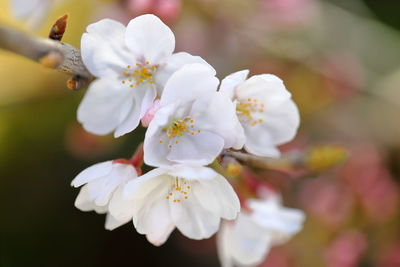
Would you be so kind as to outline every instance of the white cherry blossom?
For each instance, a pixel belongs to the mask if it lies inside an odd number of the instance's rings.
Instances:
[[[299,113],[295,104],[291,98],[291,94],[287,91],[281,79],[274,75],[268,74],[255,75],[246,80],[248,74],[248,70],[244,70],[232,74],[226,77],[221,83],[220,92],[225,94],[231,98],[236,104],[236,112],[244,129],[246,137],[244,148],[250,153],[260,156],[279,157],[280,153],[276,147],[293,139],[297,131],[300,121]]]
[[[241,211],[235,222],[223,222],[217,236],[217,245],[219,258],[223,267],[240,266],[256,266],[262,262],[267,256],[269,251],[272,246],[283,244],[302,229],[305,216],[301,210],[286,208],[281,205],[280,196],[271,196],[262,200],[251,199],[246,201],[249,211]]]
[[[120,204],[111,207],[114,216],[119,220],[124,220],[128,218],[133,218],[134,226],[139,233],[146,235],[148,241],[157,246],[162,245],[168,238],[171,232],[176,228],[184,235],[193,239],[201,239],[208,238],[218,231],[221,218],[229,220],[235,219],[240,209],[239,200],[232,187],[224,177],[207,167],[192,167],[180,165],[169,168],[157,168],[136,179],[129,182],[124,188],[125,205]]]
[[[130,21],[127,27],[116,21],[109,19],[103,19],[87,27],[87,33],[83,34],[81,42],[82,59],[89,71],[98,79],[92,82],[78,109],[78,119],[86,130],[94,134],[103,135],[113,132],[116,138],[135,129],[157,96],[161,95],[163,87],[170,76],[178,69],[188,63],[200,63],[214,69],[202,59],[183,52],[173,54],[175,46],[175,38],[171,30],[157,17],[153,15],[142,15]]]
[[[172,75],[166,84],[163,94],[160,100],[159,107],[147,130],[144,143],[144,160],[146,164],[153,166],[167,166],[175,163],[197,165],[205,165],[211,163],[221,152],[225,148],[242,148],[244,141],[244,133],[235,112],[235,107],[231,100],[223,94],[216,91],[219,82],[213,70],[203,64],[191,64],[183,67]]]
[[[134,167],[129,164],[120,163],[113,161],[108,161],[96,164],[80,172],[71,183],[74,187],[82,187],[76,199],[75,206],[82,211],[91,211],[93,210],[100,214],[107,213],[105,228],[109,230],[112,230],[126,223],[132,219],[130,218],[123,220],[117,220],[109,211],[109,204],[118,205],[121,200],[123,191],[123,186],[129,181],[137,177],[137,173]]]

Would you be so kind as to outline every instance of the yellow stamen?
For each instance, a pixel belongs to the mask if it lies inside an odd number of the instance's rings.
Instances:
[[[248,98],[247,100],[239,101],[236,107],[236,111],[238,115],[240,120],[248,122],[251,126],[255,126],[258,124],[263,122],[263,120],[256,117],[260,117],[259,113],[265,113],[264,104],[260,103],[258,99]]]
[[[129,81],[130,83],[129,87],[131,87],[137,86],[143,83],[147,83],[154,84],[155,82],[153,79],[153,75],[155,70],[157,69],[157,65],[150,65],[150,61],[149,63],[147,60],[145,64],[141,63],[136,63],[134,69],[131,70],[131,65],[128,65],[126,68],[130,71],[126,71],[122,72],[123,76],[127,76],[132,77]]]

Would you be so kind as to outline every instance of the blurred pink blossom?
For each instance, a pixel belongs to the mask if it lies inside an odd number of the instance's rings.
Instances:
[[[147,14],[153,14],[157,16],[167,24],[173,23],[179,16],[181,11],[181,0],[119,0],[121,1],[102,5],[96,11],[94,17],[94,21],[104,18],[110,18],[121,22],[126,25],[132,19],[140,15]]]
[[[344,224],[351,213],[353,205],[353,198],[349,191],[343,186],[337,183],[320,178],[316,180],[310,180],[305,183],[300,193],[300,200],[302,204],[309,213],[316,216],[325,223],[333,227],[337,227]]]
[[[317,5],[318,3],[313,0],[262,0],[262,5],[267,14],[266,18],[268,18],[271,22],[280,26],[298,27],[311,21],[315,17]]]
[[[149,13],[155,14],[157,16],[167,23],[170,23],[176,20],[180,13],[181,9],[181,0],[125,0],[124,5],[126,6],[127,10],[133,17],[144,14]]]
[[[328,248],[326,249],[325,253],[326,267],[354,267],[359,266],[359,262],[367,248],[367,241],[365,236],[363,233],[355,231],[347,231],[342,233],[332,241]]]
[[[343,169],[343,179],[348,184],[349,188],[355,192],[359,199],[366,213],[372,221],[380,222],[385,221],[393,216],[397,212],[399,201],[399,191],[388,170],[383,161],[384,157],[377,148],[370,145],[354,148],[351,154],[353,155]]]
[[[336,53],[332,53],[322,59],[321,63],[317,67],[326,76],[325,82],[326,88],[331,91],[334,97],[340,100],[350,98],[356,95],[357,91],[365,86],[365,71],[358,59],[351,55],[345,54]]]

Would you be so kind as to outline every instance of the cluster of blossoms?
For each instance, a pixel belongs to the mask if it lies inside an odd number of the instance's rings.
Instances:
[[[171,30],[155,15],[144,15],[131,20],[127,27],[113,20],[105,19],[88,26],[81,42],[82,58],[87,68],[97,79],[91,84],[78,109],[78,120],[88,132],[100,135],[113,133],[116,138],[131,132],[140,125],[147,127],[143,148],[143,163],[156,168],[144,174],[141,173],[141,160],[134,157],[130,160],[117,159],[96,164],[82,171],[72,182],[73,187],[82,187],[74,205],[81,210],[107,214],[105,228],[111,230],[131,221],[138,232],[145,235],[149,242],[157,246],[162,245],[176,227],[184,235],[193,239],[209,238],[220,229],[217,240],[221,262],[226,266],[237,264],[255,265],[263,260],[271,246],[283,243],[302,228],[304,214],[298,210],[284,208],[276,192],[260,192],[257,198],[239,198],[229,181],[210,166],[226,150],[244,150],[254,155],[268,157],[280,157],[277,146],[291,140],[296,133],[299,123],[298,110],[284,84],[278,77],[268,74],[256,75],[249,78],[247,70],[237,72],[228,76],[219,83],[214,68],[201,58],[184,52],[174,53],[175,39]]]

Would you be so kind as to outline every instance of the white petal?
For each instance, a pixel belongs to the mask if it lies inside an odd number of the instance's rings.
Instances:
[[[80,190],[78,195],[74,203],[75,207],[82,211],[89,211],[93,210],[93,202],[88,199],[87,190],[86,186],[83,186]]]
[[[106,216],[105,229],[109,230],[113,230],[131,221],[131,219],[129,219],[125,221],[120,221],[116,219],[109,213]]]
[[[82,187],[74,203],[75,207],[82,211],[91,211],[93,210],[97,212],[98,213],[105,213],[107,210],[107,206],[96,206],[93,201],[89,199],[87,189],[87,185],[86,185]]]
[[[161,65],[157,72],[155,74],[155,79],[157,84],[162,88],[164,88],[166,83],[173,73],[180,69],[182,67],[188,64],[193,64],[195,63],[202,64],[208,67],[213,71],[215,76],[216,73],[213,67],[206,62],[205,60],[198,56],[193,56],[188,53],[184,52],[178,52],[180,53],[175,53],[170,56],[166,60],[165,64]],[[161,89],[158,94],[161,95]]]
[[[141,56],[144,61],[148,60],[152,64],[157,64],[164,59],[173,53],[175,46],[175,38],[171,30],[156,16],[147,14],[148,15],[139,16],[130,21],[127,27],[125,39],[126,43],[129,48],[137,57]]]
[[[297,107],[291,99],[291,95],[286,89],[282,81],[277,76],[265,74],[254,76],[238,86],[236,89],[237,98],[241,101],[246,100],[249,98],[259,101],[257,102],[264,105],[264,112],[258,112],[252,116],[263,121],[253,126],[251,121],[242,120],[242,124],[245,130],[246,139],[245,149],[249,152],[256,155],[262,156],[279,157],[280,153],[276,147],[293,139],[297,131],[300,121],[299,113]]]
[[[127,114],[127,116],[124,120],[124,121],[119,124],[115,130],[114,135],[115,139],[126,134],[136,129],[139,124],[140,120],[140,102],[139,102],[135,99],[133,104],[131,108]]]
[[[95,212],[99,214],[103,214],[106,213],[108,208],[106,207],[108,206],[100,206],[94,205],[94,208],[93,208]]]
[[[170,205],[172,219],[179,230],[182,234],[192,239],[203,239],[208,238],[215,234],[219,228],[220,218],[202,207],[198,202],[199,201],[192,195],[187,199],[179,203],[174,203]]]
[[[200,179],[200,176],[197,181],[196,186],[193,186],[193,193],[196,197],[203,208],[222,218],[229,220],[235,219],[240,210],[240,203],[238,198],[235,192],[232,187],[224,177],[216,173],[214,179]]]
[[[279,195],[275,196],[268,195],[265,199],[251,199],[247,200],[248,207],[252,210],[251,214],[246,216],[254,222],[258,227],[262,227],[269,236],[273,245],[280,244],[285,242],[301,230],[305,219],[304,213],[300,210],[288,208],[282,206]]]
[[[81,103],[78,109],[78,121],[83,124],[83,127],[88,131],[95,134],[102,135],[108,134],[115,130],[121,122],[124,122],[132,108],[133,102],[133,98],[132,89],[119,85],[117,81],[106,79],[99,79],[92,82]]]
[[[117,220],[122,222],[126,221],[131,220],[134,212],[134,201],[130,199],[124,198],[123,194],[124,186],[122,185],[117,188],[117,189],[114,193],[109,203],[108,209],[110,214]]]
[[[174,112],[179,105],[179,103],[174,103],[161,108],[156,112],[156,113],[149,126],[146,132],[144,142],[144,161],[147,165],[152,166],[161,166],[170,165],[170,162],[166,158],[169,151],[167,142],[160,143],[160,142],[165,134],[163,134],[163,129],[173,118]]]
[[[271,209],[263,211],[256,211],[251,214],[251,219],[259,225],[263,227],[268,232],[270,237],[273,244],[281,244],[288,241],[292,236],[296,234],[302,229],[305,216],[301,210],[285,208],[286,207],[279,207],[275,209]]]
[[[142,85],[133,88],[132,91],[133,98],[132,99],[132,104],[131,108],[127,114],[127,117],[119,124],[114,133],[114,137],[119,137],[136,129],[139,124],[140,120],[144,115],[147,110],[151,105],[156,97],[156,89],[151,85]]]
[[[263,124],[264,128],[268,128],[271,136],[276,144],[282,144],[287,142],[293,139],[297,132],[300,122],[300,118],[298,109],[294,102],[290,99],[283,102],[278,106],[274,109],[270,110],[267,106],[265,109],[266,116],[264,117],[269,127]]]
[[[164,218],[164,221],[162,225],[159,225],[160,229],[157,231],[150,233],[146,235],[148,241],[154,245],[157,246],[164,244],[169,237],[172,232],[175,228],[175,225],[172,223],[167,225]],[[163,228],[160,227],[163,226]]]
[[[243,145],[245,141],[244,131],[237,117],[235,107],[231,100],[225,95],[219,92],[213,94],[211,99],[206,107],[196,106],[192,109],[199,109],[198,115],[193,117],[197,127],[220,135],[224,140],[224,148],[228,148],[232,147],[239,150]],[[203,108],[203,112],[199,110]],[[197,113],[195,110],[193,113]]]
[[[116,77],[121,76],[125,68],[130,64],[135,64],[136,60],[134,56],[129,51],[125,44],[125,33],[126,29],[125,26],[118,22],[110,19],[103,19],[87,27],[87,33],[82,34],[81,45],[81,51],[83,62],[92,74],[97,77]]]
[[[206,165],[210,163],[221,153],[224,146],[224,140],[219,136],[211,132],[206,131],[202,131],[193,135],[185,135],[179,137],[179,144],[173,144],[171,149],[166,158],[172,162],[184,164],[199,165]]]
[[[253,76],[247,80],[236,87],[236,95],[239,100],[243,99],[254,98],[258,99],[264,103],[266,108],[268,107],[272,108],[279,105],[284,102],[290,99],[291,95],[286,89],[281,79],[274,75],[268,74],[262,74]]]
[[[246,80],[249,72],[249,70],[243,70],[231,74],[224,78],[221,82],[220,88],[219,91],[224,94],[228,96],[229,98],[234,99],[235,93],[235,88]]]
[[[136,179],[129,182],[125,185],[124,192],[124,197],[128,199],[140,199],[150,195],[155,189],[163,186],[168,187],[169,176],[166,176],[166,171],[160,168],[156,168],[139,177]]]
[[[268,131],[259,130],[263,128],[256,126],[253,128],[245,128],[246,138],[246,142],[244,146],[245,150],[250,153],[259,156],[276,158],[280,157],[280,151],[276,147]],[[258,131],[256,127],[259,127]]]
[[[220,203],[212,203],[215,205],[224,205],[228,211],[220,211],[216,214],[209,209],[205,209],[203,205],[199,203],[202,199],[197,197],[197,194],[193,194],[189,193],[189,197],[181,202],[177,203],[170,201],[166,198],[171,187],[173,185],[175,176],[170,176],[172,175],[189,173],[193,178],[191,183],[192,187],[199,186],[199,181],[209,181],[210,172],[205,170],[201,169],[199,174],[204,174],[206,177],[199,177],[195,178],[194,169],[191,173],[187,167],[179,166],[175,166],[168,169],[157,168],[134,180],[128,183],[125,188],[125,196],[130,198],[135,201],[133,218],[134,224],[138,232],[146,235],[150,242],[157,245],[162,244],[169,235],[175,224],[182,233],[190,238],[197,239],[208,238],[218,230],[220,220],[220,216],[232,217],[230,213],[230,206],[236,206],[235,216],[239,209],[239,202],[236,196],[231,197],[230,186],[225,180],[221,181],[215,178],[210,180],[215,180],[214,186],[219,187],[223,182],[223,186],[229,186],[228,190],[213,190],[219,194],[226,194],[219,199]],[[229,204],[225,203],[222,199],[229,199]],[[210,196],[210,191],[205,193]],[[175,167],[178,171],[174,172]]]
[[[210,95],[216,91],[219,82],[215,75],[215,70],[204,64],[189,64],[184,66],[174,73],[167,82],[160,100],[160,105],[163,106],[179,100],[185,102],[202,99],[209,99]]]
[[[72,186],[77,187],[89,182],[100,177],[103,177],[107,175],[111,172],[112,168],[112,161],[105,161],[107,162],[98,163],[91,166],[84,170],[75,177],[71,184]]]
[[[233,241],[231,254],[235,261],[236,262],[243,265],[249,265],[256,266],[262,262],[266,257],[271,247],[270,237],[265,231],[265,230],[253,222],[248,216],[244,214],[240,214],[234,226],[233,233],[234,240]]]
[[[111,198],[112,194],[115,189],[115,184],[107,184],[108,177],[101,179],[97,179],[87,184],[87,188],[88,194],[89,199],[93,201],[95,205],[100,206],[106,206]]]
[[[146,234],[146,236],[149,242],[156,246],[162,245],[168,238],[170,234],[173,230],[175,226],[171,218],[169,205],[168,200],[164,198],[167,194],[165,191],[165,195],[155,196],[151,197],[153,198],[146,197],[140,205],[140,208],[135,209],[136,213],[134,215],[134,224],[137,231],[142,234]]]
[[[126,196],[134,201],[133,222],[137,231],[142,234],[146,234],[148,241],[157,246],[162,245],[167,239],[175,226],[171,219],[169,206],[166,198],[172,177],[164,175],[164,170],[158,168],[127,184],[125,188],[125,196]]]
[[[302,230],[303,226],[304,214],[300,210],[296,210],[292,209],[293,210],[288,210],[282,213],[279,218],[274,219],[269,222],[269,226],[274,230],[271,233],[271,241],[273,245],[277,245],[282,244],[286,242],[290,239],[296,234]]]
[[[188,180],[199,180],[206,179],[204,180],[213,179],[218,175],[220,175],[211,168],[202,166],[176,165],[172,165],[170,170],[167,171],[170,176],[177,177],[183,177]]]
[[[137,177],[137,173],[135,169],[132,165],[115,163],[113,166],[111,173],[104,177],[89,182],[87,186],[89,198],[94,201],[97,206],[102,206],[107,205],[110,199],[118,187],[125,184],[129,180]]]
[[[171,203],[166,198],[169,190],[174,181],[174,177],[165,175],[165,170],[158,168],[131,182],[126,186],[125,193],[131,197],[134,197],[135,203],[135,213],[133,217],[134,224],[139,233],[147,234],[151,233],[155,236],[147,236],[152,240],[165,241],[173,227],[174,223],[182,233],[190,238],[197,239],[207,238],[216,232],[219,226],[220,218],[204,209],[198,202],[194,194],[180,203]],[[169,219],[172,218],[172,223]]]
[[[265,106],[265,111],[262,117],[263,122],[254,126],[248,124],[244,124],[245,131],[247,139],[246,140],[245,149],[250,153],[261,156],[270,156],[274,157],[279,156],[279,152],[275,147],[279,145],[291,141],[296,134],[300,123],[300,118],[297,107],[291,99],[281,102],[281,104],[272,108]]]
[[[218,232],[216,240],[217,242],[217,250],[219,259],[222,267],[233,267],[234,265],[233,261],[232,260],[232,250],[231,246],[233,245],[232,229],[232,225],[231,224],[227,222],[223,222]]]
[[[141,101],[141,103],[140,118],[141,118],[145,115],[149,108],[150,109],[152,107],[157,95],[157,91],[155,87],[152,85],[148,85],[143,96],[144,97],[136,98]]]

